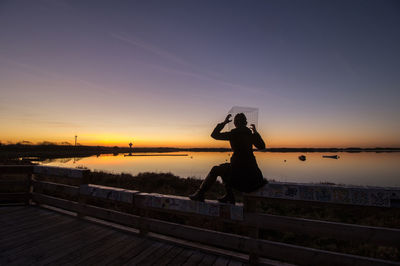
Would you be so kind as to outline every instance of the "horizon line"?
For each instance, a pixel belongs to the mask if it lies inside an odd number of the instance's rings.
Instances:
[[[265,148],[265,150],[272,149],[334,149],[341,150],[362,149],[360,150],[367,149],[400,149],[400,147],[384,146],[354,147],[351,146],[347,147],[315,147],[309,146],[311,147],[271,147]],[[72,144],[52,143],[35,144],[19,143],[1,143],[0,147],[5,146],[11,146],[15,145],[22,146],[59,146],[70,147],[68,146],[75,147],[92,147],[115,148],[123,148],[130,149],[129,147],[114,145],[107,146],[103,145],[82,145],[80,144],[76,146]],[[132,147],[132,149],[177,149],[181,150],[194,149],[216,149],[231,150],[231,147],[184,147],[162,146],[138,146],[136,147]]]

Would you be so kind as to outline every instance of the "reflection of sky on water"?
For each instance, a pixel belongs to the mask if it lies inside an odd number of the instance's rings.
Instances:
[[[323,153],[305,153],[307,160],[303,161],[298,160],[299,153],[270,153],[256,152],[257,161],[265,177],[279,181],[298,182],[331,182],[339,184],[390,186],[400,186],[400,153],[339,153],[340,159],[322,158]],[[191,152],[186,156],[142,156],[126,157],[122,154],[116,156],[110,155],[95,156],[82,158],[78,161],[71,159],[59,159],[52,161],[45,161],[44,164],[57,166],[72,167],[83,166],[93,170],[99,170],[117,173],[121,172],[135,174],[142,172],[169,172],[182,177],[191,177],[204,178],[212,166],[229,161],[231,153],[221,152]]]

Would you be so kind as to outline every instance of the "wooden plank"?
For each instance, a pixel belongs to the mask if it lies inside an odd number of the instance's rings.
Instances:
[[[52,265],[63,265],[67,264],[74,265],[78,265],[78,263],[77,262],[89,254],[91,254],[95,251],[105,243],[107,243],[112,240],[115,236],[115,232],[112,230],[108,230],[106,233],[102,234],[100,238],[97,238],[91,239],[90,243],[81,246],[77,249],[67,252],[60,257],[55,260],[48,262]]]
[[[241,251],[245,248],[248,241],[250,241],[250,238],[236,235],[209,230],[190,226],[182,225],[164,221],[149,218],[145,218],[144,221],[148,227],[149,231],[172,236],[183,239],[195,241],[206,244],[210,244],[224,248],[237,250]]]
[[[25,192],[16,192],[14,193],[0,193],[0,201],[26,201],[26,200],[29,195]]]
[[[222,204],[220,204],[216,201],[204,201],[206,202],[192,201],[186,197],[167,195],[157,194],[139,193],[135,193],[135,206],[143,209],[160,212],[182,214],[188,215],[196,217],[206,217],[213,218],[217,217],[221,218],[220,216]]]
[[[160,263],[160,259],[161,261],[167,253],[168,254],[174,247],[173,245],[165,244],[166,245],[162,245],[157,251],[153,253],[144,260],[140,262],[140,265],[142,266],[159,265],[163,265]]]
[[[110,255],[100,261],[98,265],[125,265],[127,261],[131,259],[133,257],[132,252],[141,247],[142,244],[147,242],[143,242],[143,238],[138,237],[130,234],[129,237],[122,245],[118,250],[114,252]]]
[[[396,262],[377,259],[359,256],[327,251],[304,247],[283,243],[264,240],[258,240],[252,246],[254,252],[261,257],[263,256],[274,259],[302,265],[361,265],[365,266],[380,265],[400,265],[400,263]],[[246,251],[249,252],[248,247],[246,245]]]
[[[34,174],[47,175],[53,176],[66,177],[76,179],[82,178],[90,172],[91,171],[86,169],[66,168],[50,166],[43,166],[37,165],[33,167],[33,172]]]
[[[95,226],[92,230],[94,231],[81,232],[78,234],[74,234],[75,237],[69,241],[68,240],[69,245],[67,246],[64,245],[62,249],[56,250],[54,252],[50,252],[48,257],[40,261],[41,265],[51,264],[52,262],[65,256],[65,254],[69,254],[75,251],[80,250],[88,245],[104,238],[104,236],[110,234],[115,233],[108,229],[99,226]],[[87,224],[91,227],[93,227],[91,224]]]
[[[33,171],[33,165],[3,165],[1,166],[0,167],[0,175],[3,174],[31,174]]]
[[[202,262],[201,260],[198,265],[201,266],[206,266],[213,265],[215,262],[217,258],[217,256],[216,255],[208,254],[203,258]]]
[[[188,249],[184,249],[181,253],[168,263],[168,265],[183,265],[189,258],[194,252],[194,250]]]
[[[69,228],[62,228],[60,227],[56,228],[56,231],[46,232],[34,242],[20,247],[18,250],[14,249],[12,256],[8,256],[11,261],[13,256],[19,257],[13,262],[18,263],[25,264],[25,260],[28,263],[37,259],[43,260],[50,256],[59,252],[63,252],[70,247],[76,245],[75,240],[80,238],[82,240],[89,237],[101,232],[102,227],[94,227],[89,224],[82,223],[82,221],[75,220],[73,223],[69,224]]]
[[[157,264],[160,265],[166,265],[177,256],[179,256],[180,253],[183,252],[184,249],[181,247],[177,246],[173,246],[173,248],[166,254],[161,258],[160,257]]]
[[[177,238],[150,232],[147,236],[153,239],[157,239],[178,245],[183,247],[192,249],[197,250],[203,252],[207,254],[212,254],[218,256],[233,257],[238,260],[245,262],[249,261],[248,260],[248,255],[244,255],[246,254],[240,252],[236,252],[231,249],[230,250],[226,249],[218,248],[214,246],[210,246],[210,244],[200,244],[202,243]]]
[[[203,253],[199,251],[195,251],[183,265],[186,266],[196,265],[200,263],[206,255],[206,254]]]
[[[73,197],[77,197],[79,193],[79,187],[56,183],[51,182],[39,181],[34,181],[36,180],[32,181],[33,187],[33,191],[37,193],[40,193],[45,194],[41,191],[46,190],[51,191],[67,195]]]
[[[229,259],[225,257],[218,257],[214,263],[213,265],[216,266],[227,266],[229,262]]]
[[[119,237],[121,241],[119,241],[111,247],[110,247],[105,251],[102,252],[100,256],[97,256],[93,257],[89,264],[94,265],[106,265],[110,263],[114,264],[114,260],[118,258],[118,257],[126,252],[129,252],[131,248],[136,248],[142,240],[141,238],[136,237],[132,237],[132,235],[128,234],[124,234],[122,233],[120,237]],[[116,238],[116,234],[120,232],[115,231],[114,237]]]
[[[228,264],[228,266],[243,266],[243,263],[233,259],[234,258],[231,258]]]
[[[3,214],[7,214],[8,215],[12,213],[19,212],[20,212],[26,209],[30,209],[30,206],[1,206],[0,209],[0,215],[1,213],[0,220],[3,216]]]
[[[20,209],[12,211],[13,210],[8,209],[7,211],[1,212],[0,221],[0,222],[5,221],[10,221],[18,219],[21,219],[21,217],[25,217],[29,215],[30,213],[37,212],[37,210],[36,209],[31,207],[32,206],[21,206]],[[1,210],[7,207],[1,207],[0,210]],[[17,208],[15,207],[8,207],[11,208]],[[14,221],[13,224],[15,224]]]
[[[121,234],[116,234],[110,241],[102,243],[102,245],[92,252],[88,258],[86,255],[85,259],[79,261],[78,264],[81,265],[97,265],[103,260],[109,258],[107,257],[111,255],[111,250],[115,250],[115,247],[121,247],[121,244],[126,244],[129,237],[129,236]]]
[[[245,223],[249,225],[265,229],[296,232],[296,233],[305,234],[316,236],[322,236],[331,237],[335,239],[372,243],[386,245],[398,245],[400,238],[400,229],[366,226],[333,222],[313,220],[300,218],[264,214],[246,213],[245,216]]]
[[[52,206],[71,211],[76,212],[78,212],[80,208],[79,209],[79,204],[76,202],[71,201],[45,195],[33,192],[32,195],[32,199],[39,204],[44,204]]]
[[[0,202],[0,208],[5,206],[10,207],[25,206],[27,206],[28,205],[26,201],[21,201],[23,202]]]
[[[160,242],[153,242],[150,246],[141,252],[141,253],[134,257],[125,264],[127,265],[141,265],[141,262],[154,253],[165,244]]]
[[[392,204],[392,200],[398,201],[400,194],[400,188],[384,187],[359,186],[347,185],[309,184],[294,183],[284,182],[270,182],[258,190],[248,194],[243,194],[244,198],[271,198],[291,200],[301,201],[318,202],[325,204],[333,204],[366,206],[387,207],[385,208],[398,207],[397,204]],[[366,196],[361,199],[359,196],[360,192]],[[380,200],[376,200],[377,196]]]
[[[41,226],[34,230],[30,230],[27,232],[21,232],[17,234],[10,235],[8,238],[4,238],[0,246],[2,250],[1,252],[9,250],[13,250],[14,251],[21,247],[25,245],[29,245],[35,242],[42,241],[47,237],[51,237],[55,234],[61,233],[60,230],[68,229],[69,230],[71,226],[77,223],[77,221],[72,220],[62,220],[57,222],[53,222],[52,224],[46,225]]]
[[[136,228],[139,228],[141,224],[142,218],[138,216],[124,213],[112,210],[94,206],[90,205],[81,205],[80,208],[81,213],[87,216],[89,216],[101,219]]]
[[[0,186],[2,189],[11,188],[15,189],[15,187],[17,187],[22,190],[22,189],[25,190],[27,189],[28,181],[29,180],[0,180]]]
[[[0,242],[0,247],[6,248],[11,248],[13,241],[18,244],[23,243],[24,238],[29,240],[37,235],[39,237],[43,235],[46,231],[65,223],[70,223],[76,220],[70,217],[65,217],[58,215],[56,216],[52,216],[43,218],[39,218],[34,222],[37,224],[32,224],[32,228],[30,228],[31,224],[27,227],[22,226],[19,224],[15,224],[17,230],[7,235],[7,233],[2,236],[2,242]]]
[[[133,204],[134,199],[134,195],[139,193],[138,191],[125,189],[116,187],[103,186],[91,184],[81,185],[79,189],[79,193],[90,198],[98,198],[109,201],[114,202],[123,202],[129,204]]]
[[[140,238],[139,237],[140,241],[135,243],[135,244],[128,246],[126,250],[111,262],[107,262],[107,265],[126,265],[129,260],[135,257],[150,246],[150,245],[154,242],[150,240],[145,238]]]
[[[53,227],[46,230],[40,230],[40,232],[35,232],[32,234],[28,234],[26,238],[25,238],[19,242],[15,242],[12,248],[6,249],[6,251],[1,253],[0,264],[7,264],[12,262],[19,261],[21,265],[25,264],[31,264],[20,261],[23,259],[28,259],[28,257],[36,252],[41,252],[37,249],[41,245],[48,245],[56,240],[60,238],[64,235],[72,233],[79,221],[73,221],[71,222],[63,222],[63,224],[58,224],[55,228]],[[60,247],[60,245],[57,246]]]
[[[0,224],[1,224],[0,235],[1,235],[3,239],[8,235],[13,235],[17,234],[21,232],[26,234],[26,231],[30,231],[35,230],[42,225],[44,225],[50,222],[55,222],[62,219],[56,214],[54,213],[46,213],[42,214],[38,214],[37,216],[31,216],[24,221],[21,221],[21,219],[14,219],[16,220],[11,219],[8,223],[2,222]]]

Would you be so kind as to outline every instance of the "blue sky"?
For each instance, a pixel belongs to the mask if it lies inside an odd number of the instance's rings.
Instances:
[[[291,146],[400,146],[399,104],[400,87],[400,4],[395,1],[104,1],[41,0],[37,1],[0,1],[0,124],[0,141],[72,141],[76,133],[83,144],[125,145],[133,140],[138,146],[222,146],[226,144],[209,139],[209,135],[216,123],[222,120],[231,106],[246,106],[259,108],[259,129],[271,147]]]

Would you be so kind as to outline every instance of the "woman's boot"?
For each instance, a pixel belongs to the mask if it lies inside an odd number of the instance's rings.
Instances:
[[[189,196],[189,197],[191,200],[204,202],[205,196],[205,194],[211,187],[215,182],[217,178],[214,168],[210,171],[210,172],[206,178],[202,183],[197,191]]]
[[[226,192],[226,193],[222,198],[218,198],[218,202],[223,203],[235,204],[235,197],[232,188],[229,186],[225,186]]]

